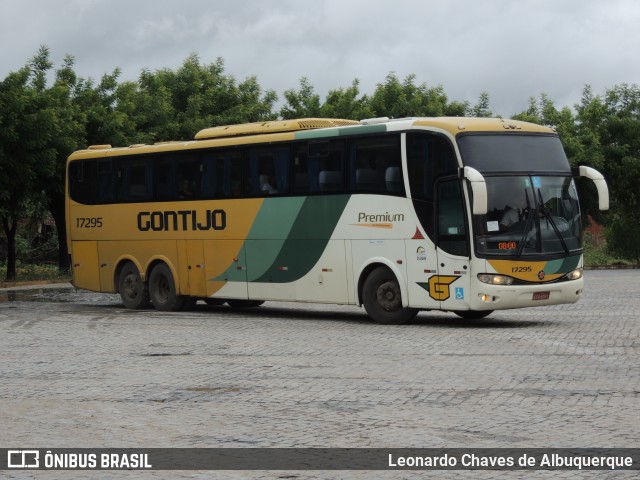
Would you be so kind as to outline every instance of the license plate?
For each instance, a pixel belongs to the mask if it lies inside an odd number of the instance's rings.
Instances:
[[[533,297],[532,300],[545,300],[549,299],[550,295],[550,293],[549,291],[546,291],[542,292],[537,292],[533,293]]]

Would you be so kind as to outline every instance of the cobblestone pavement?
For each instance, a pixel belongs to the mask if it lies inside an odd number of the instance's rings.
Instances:
[[[271,302],[255,309],[241,311],[198,304],[193,310],[179,313],[124,310],[117,296],[54,288],[0,290],[0,445],[10,448],[127,447],[636,447],[640,444],[640,274],[637,270],[587,271],[584,299],[574,305],[496,312],[483,320],[466,321],[446,313],[422,312],[412,326],[383,326],[371,323],[360,308]],[[435,472],[352,472],[147,472],[135,478],[429,478]],[[447,478],[530,478],[533,472],[448,472]],[[589,472],[583,478],[632,478],[632,473]],[[9,472],[16,478],[53,478],[53,472]],[[537,478],[576,478],[576,472],[537,472]],[[65,478],[95,478],[95,473],[65,472]],[[131,478],[130,472],[108,472],[109,478]]]

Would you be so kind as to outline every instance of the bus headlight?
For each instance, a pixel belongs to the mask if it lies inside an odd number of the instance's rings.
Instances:
[[[481,282],[492,285],[511,285],[513,282],[513,278],[508,276],[495,274],[478,274],[478,278]]]
[[[579,268],[572,271],[565,276],[569,280],[576,280],[582,278],[583,274],[583,269]]]

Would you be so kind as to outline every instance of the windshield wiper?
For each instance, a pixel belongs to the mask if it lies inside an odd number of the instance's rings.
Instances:
[[[522,236],[518,244],[518,247],[514,257],[519,258],[522,254],[528,234],[531,223],[536,213],[536,209],[531,207],[527,189],[525,187],[525,194],[527,206],[526,211],[528,212]]]
[[[569,254],[569,250],[564,239],[559,230],[550,212],[545,206],[541,192],[540,188],[537,189],[538,197],[540,205],[539,210],[545,217],[548,221],[552,227],[562,246],[564,250],[567,255]]]

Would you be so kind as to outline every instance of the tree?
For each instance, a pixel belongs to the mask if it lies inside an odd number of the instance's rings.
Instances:
[[[469,109],[470,116],[477,117],[492,117],[496,116],[493,112],[490,102],[490,95],[486,92],[482,92],[479,97],[478,102],[474,107]]]
[[[286,101],[285,105],[280,109],[280,116],[284,119],[289,119],[315,117],[321,116],[320,98],[306,77],[300,78],[300,85],[299,90],[289,89],[284,92],[284,96]]]
[[[181,67],[175,71],[168,69],[162,69],[154,72],[143,70],[137,82],[121,84],[116,91],[116,104],[115,111],[131,121],[138,133],[138,142],[143,143],[168,140],[192,139],[199,130],[213,126],[270,120],[275,118],[272,109],[278,97],[273,90],[263,91],[253,75],[240,83],[236,82],[235,77],[224,74],[224,63],[222,59],[210,64],[202,64],[197,55],[193,54],[186,58]]]
[[[637,185],[640,180],[640,86],[636,85],[621,84],[607,91],[601,101],[604,107],[604,115],[599,127],[599,135],[604,159],[603,172],[610,186],[611,198],[611,220],[607,230],[608,247],[614,253],[640,263],[640,192]],[[592,105],[592,109],[601,105]]]
[[[55,133],[56,112],[48,105],[46,96],[41,94],[46,88],[46,73],[51,68],[46,47],[41,47],[29,64],[17,72],[12,72],[0,84],[0,147],[0,216],[8,247],[6,280],[14,280],[16,276],[16,260],[15,239],[20,218],[25,205],[29,200],[41,195],[40,178],[50,167],[55,157],[55,152],[50,145]]]
[[[74,100],[75,90],[78,83],[78,79],[73,68],[74,60],[72,56],[66,55],[62,65],[55,73],[55,79],[53,85],[49,88],[43,88],[38,91],[38,95],[50,113],[51,122],[50,127],[51,135],[47,140],[47,150],[50,152],[45,161],[38,164],[36,169],[37,179],[37,189],[43,192],[47,202],[47,207],[55,222],[58,242],[58,266],[61,272],[68,271],[70,266],[67,245],[65,210],[65,190],[66,158],[83,143],[86,117]]]
[[[442,86],[429,87],[424,83],[416,86],[414,74],[408,75],[401,83],[395,73],[391,72],[387,76],[384,82],[378,85],[371,99],[371,107],[375,116],[387,116],[393,118],[397,118],[417,116],[437,117],[451,114],[447,101],[447,97]]]
[[[369,98],[365,95],[360,96],[359,83],[359,79],[354,79],[350,87],[330,90],[325,101],[320,108],[320,115],[325,118],[339,118],[357,120],[373,117],[375,113],[371,110]]]

